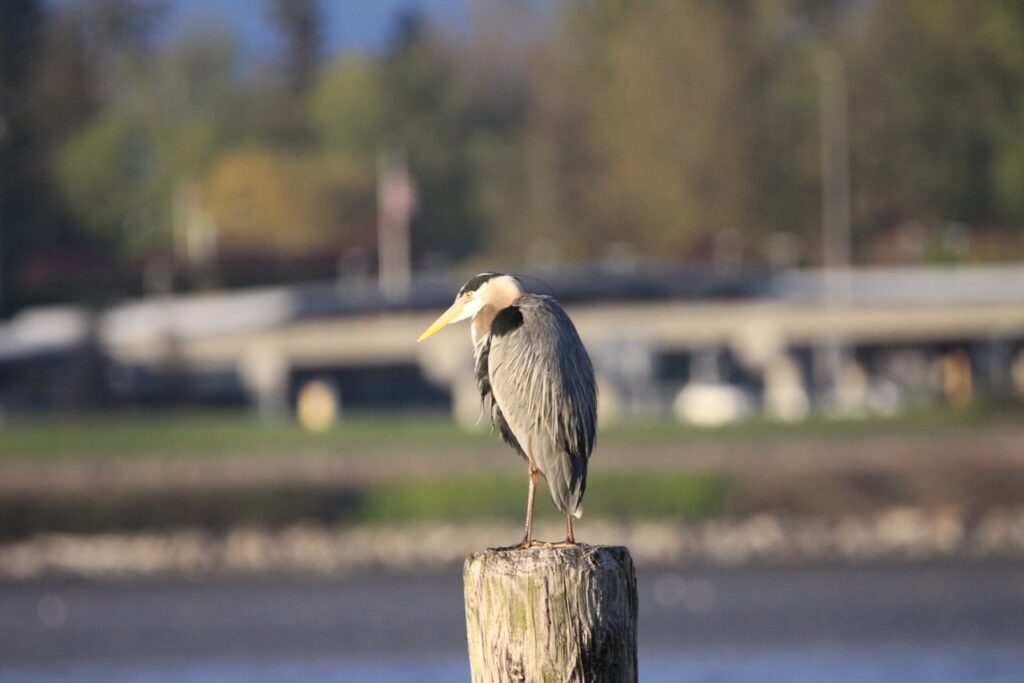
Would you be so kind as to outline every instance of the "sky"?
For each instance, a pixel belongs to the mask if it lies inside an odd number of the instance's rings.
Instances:
[[[325,53],[329,55],[350,50],[362,50],[375,51],[386,46],[393,32],[397,15],[406,10],[420,10],[442,28],[457,31],[465,28],[469,22],[471,0],[323,0],[321,4],[324,15],[323,37]],[[247,50],[257,53],[274,46],[274,31],[267,20],[268,6],[264,0],[175,0],[168,4],[169,12],[167,30],[171,35],[208,22],[234,25]]]

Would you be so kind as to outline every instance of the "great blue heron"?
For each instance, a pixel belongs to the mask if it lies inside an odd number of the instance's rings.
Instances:
[[[567,536],[563,544],[574,545],[573,518],[581,515],[589,459],[595,443],[596,419],[596,387],[591,361],[570,318],[552,297],[526,293],[517,278],[500,273],[483,273],[472,278],[460,289],[452,306],[423,333],[418,341],[428,339],[450,323],[470,318],[476,376],[484,407],[503,439],[528,461],[529,485],[525,535],[518,547],[532,547],[532,525],[536,484],[540,474],[547,480],[553,502],[567,517]]]

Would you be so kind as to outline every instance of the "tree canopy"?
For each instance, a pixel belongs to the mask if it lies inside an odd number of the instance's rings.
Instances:
[[[625,252],[640,258],[687,265],[712,260],[723,242],[737,247],[747,264],[769,264],[781,237],[791,248],[788,263],[812,265],[821,262],[819,76],[815,67],[823,53],[837,55],[846,75],[854,263],[1021,258],[1024,248],[1024,8],[1010,0],[746,1],[561,0],[539,10],[528,3],[483,7],[466,32],[447,32],[416,12],[398,16],[390,45],[376,52],[325,53],[320,27],[325,9],[315,0],[264,0],[264,18],[279,34],[276,51],[255,57],[244,52],[232,27],[211,22],[162,33],[168,6],[152,0],[53,3],[13,0],[0,4],[0,306],[5,311],[43,297],[38,282],[61,249],[114,261],[127,278],[107,283],[105,297],[133,291],[148,260],[171,258],[182,286],[232,285],[230,276],[191,279],[176,237],[181,187],[197,188],[190,207],[212,231],[217,259],[251,255],[278,260],[320,258],[308,277],[328,277],[345,252],[374,250],[376,164],[383,150],[401,150],[419,192],[412,247],[417,268],[477,262],[497,267],[596,259]],[[96,294],[63,285],[45,290],[54,298]]]

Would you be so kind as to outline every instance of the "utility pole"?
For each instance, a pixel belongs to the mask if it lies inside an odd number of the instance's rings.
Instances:
[[[841,57],[836,52],[829,50],[819,54],[816,60],[820,91],[819,97],[820,135],[820,157],[822,196],[823,260],[826,270],[849,269],[851,257],[851,226],[847,89],[844,64]]]
[[[847,87],[844,64],[841,56],[833,50],[824,50],[817,55],[815,62],[819,85],[819,112],[822,232],[824,288],[823,294],[826,308],[834,308],[848,301],[850,293],[851,228]],[[822,344],[815,367],[819,387],[830,387],[833,392],[839,391],[840,378],[846,355],[842,340],[835,337]]]

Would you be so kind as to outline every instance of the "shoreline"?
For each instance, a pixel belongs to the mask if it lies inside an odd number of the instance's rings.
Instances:
[[[403,572],[444,569],[460,565],[466,554],[481,548],[511,543],[522,534],[519,524],[500,522],[393,525],[329,525],[299,522],[278,528],[236,527],[219,533],[200,529],[183,529],[159,533],[41,534],[25,540],[0,545],[0,580],[14,582],[73,577],[112,581],[154,577],[238,577],[288,573],[344,577],[369,571]],[[890,507],[871,514],[843,514],[828,518],[802,518],[763,513],[737,518],[696,522],[672,520],[635,521],[585,520],[578,530],[583,542],[628,546],[638,567],[732,567],[750,565],[794,565],[832,562],[850,564],[897,561],[1024,559],[1024,506],[996,509],[971,517],[956,509],[928,510],[911,507]],[[559,521],[545,521],[537,525],[538,538],[559,538],[564,531]]]

